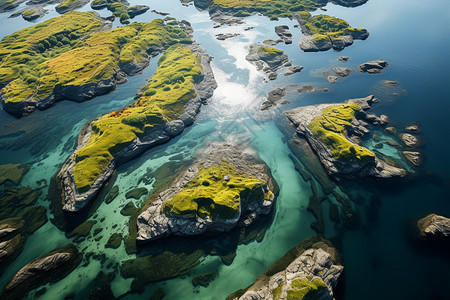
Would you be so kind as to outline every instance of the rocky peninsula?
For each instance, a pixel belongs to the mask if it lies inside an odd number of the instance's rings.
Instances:
[[[255,283],[246,289],[237,291],[228,297],[227,300],[242,299],[240,300],[259,299],[272,299],[276,300],[281,299],[333,299],[333,291],[344,268],[341,262],[340,257],[337,251],[329,241],[322,238],[314,237],[303,241],[297,245],[276,262],[263,274],[259,276]]]
[[[64,211],[76,212],[83,208],[97,193],[112,174],[117,166],[134,158],[148,149],[167,142],[177,135],[181,134],[184,129],[192,124],[202,104],[209,100],[217,86],[210,65],[211,58],[196,44],[187,45],[177,44],[169,48],[158,61],[158,69],[148,83],[136,97],[137,101],[122,109],[105,115],[86,124],[79,136],[78,145],[75,151],[64,164],[57,176],[63,195]]]
[[[369,176],[381,178],[400,177],[406,175],[406,171],[402,169],[392,166],[380,159],[372,152],[365,148],[358,145],[352,141],[352,136],[362,136],[370,132],[368,128],[369,123],[376,125],[381,125],[386,124],[386,121],[372,114],[366,112],[372,104],[379,101],[373,96],[367,96],[369,97],[346,100],[344,104],[323,104],[311,106],[300,107],[286,112],[286,116],[297,128],[297,134],[305,137],[319,158],[322,164],[330,175],[336,178],[346,177],[347,178],[353,178]]]
[[[137,241],[149,241],[171,235],[186,236],[202,234],[206,232],[220,233],[228,231],[237,225],[248,226],[256,220],[260,214],[268,214],[275,199],[274,188],[275,183],[270,174],[268,167],[259,159],[254,151],[243,147],[220,143],[212,143],[198,154],[196,162],[185,171],[180,174],[167,190],[163,191],[137,219],[138,232]]]
[[[422,237],[429,238],[436,238],[434,239],[443,238],[450,238],[450,219],[443,216],[438,215],[434,214],[431,214],[421,219],[417,222],[417,226]]]
[[[63,15],[22,30],[4,38],[0,43],[0,98],[4,108],[9,114],[19,117],[30,113],[36,109],[45,109],[63,99],[81,102],[106,93],[114,89],[116,85],[125,82],[127,76],[136,74],[148,65],[149,59],[175,43],[190,42],[185,26],[180,26],[178,22],[171,23],[174,19],[156,20],[149,23],[136,23],[110,30],[111,22],[102,18],[96,12],[69,12]]]

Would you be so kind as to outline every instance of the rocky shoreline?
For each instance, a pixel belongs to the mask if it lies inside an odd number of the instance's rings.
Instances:
[[[274,183],[267,166],[259,160],[253,150],[242,147],[221,143],[212,143],[207,148],[200,152],[195,163],[179,176],[167,190],[163,191],[137,219],[138,234],[137,241],[150,241],[171,235],[184,236],[198,235],[206,232],[217,233],[226,232],[238,225],[243,226],[249,226],[261,215],[269,213],[275,200],[274,189]],[[172,204],[175,198],[182,193],[185,189],[189,189],[189,193],[199,193],[192,201],[195,208],[185,208],[187,198],[183,198],[178,202]],[[193,183],[205,172],[210,172],[206,179],[197,185]],[[211,204],[202,204],[206,202],[210,200]],[[238,196],[238,200],[232,198]],[[219,188],[215,191],[214,186]]]
[[[195,85],[197,96],[189,100],[186,106],[184,113],[174,120],[162,125],[159,125],[146,135],[135,139],[125,148],[115,155],[113,160],[110,162],[105,171],[92,185],[87,192],[79,193],[76,188],[73,175],[75,163],[73,155],[66,161],[57,176],[63,195],[63,210],[71,212],[76,212],[85,207],[88,203],[98,192],[111,176],[116,167],[136,157],[145,151],[156,146],[167,142],[177,135],[181,134],[184,129],[193,124],[195,118],[199,111],[202,104],[207,102],[212,96],[217,85],[214,78],[210,65],[211,57],[205,53],[198,44],[187,46],[200,57],[203,70],[203,75]],[[75,153],[86,145],[89,139],[92,129],[90,121],[82,130],[79,136],[78,145],[74,153]]]
[[[388,164],[373,154],[368,153],[364,160],[359,160],[355,158],[347,159],[337,159],[330,149],[322,140],[315,136],[309,126],[316,117],[321,116],[322,112],[328,107],[336,106],[336,104],[321,104],[319,105],[300,107],[289,111],[285,113],[287,117],[297,128],[297,134],[305,137],[319,158],[329,175],[338,178],[344,177],[351,178],[365,177],[367,176],[381,178],[402,177],[406,175],[406,171]],[[347,133],[346,140],[352,144],[353,152],[357,145],[352,142],[348,135],[362,136],[369,133],[368,127],[368,122],[377,125],[381,125],[386,124],[386,118],[380,118],[372,114],[365,113],[372,104],[379,101],[372,95],[365,98],[350,99],[344,102],[348,105],[356,104],[360,109],[357,114],[353,117],[345,130]],[[361,151],[369,151],[362,147]]]

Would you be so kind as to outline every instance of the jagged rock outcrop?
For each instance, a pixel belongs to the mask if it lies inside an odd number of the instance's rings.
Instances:
[[[154,127],[155,128],[142,136],[133,140],[128,146],[114,155],[114,159],[110,162],[106,169],[95,181],[87,191],[80,193],[76,188],[73,175],[74,171],[75,161],[73,156],[69,157],[57,175],[57,179],[63,191],[64,211],[77,212],[86,206],[94,197],[111,176],[116,167],[136,157],[145,151],[156,146],[167,142],[182,132],[187,127],[193,124],[195,118],[199,111],[202,104],[207,102],[212,96],[217,85],[210,65],[211,57],[196,43],[189,46],[191,50],[199,56],[203,70],[203,74],[194,85],[196,96],[188,101],[185,107],[184,113],[180,115],[177,119]],[[75,153],[86,145],[92,130],[91,123],[87,123],[79,135],[78,146]]]
[[[326,299],[333,300],[333,291],[344,268],[341,263],[337,260],[337,251],[325,240],[311,244],[318,238],[312,238],[302,242],[291,250],[283,257],[273,265],[263,274],[259,276],[256,282],[245,290],[238,291],[228,297],[227,300],[274,299],[272,300],[285,299],[319,299],[324,300]],[[275,273],[282,266],[288,263],[287,267]],[[311,245],[304,247],[302,244],[307,244]]]
[[[382,69],[383,69],[389,65],[386,61],[382,60],[377,60],[373,61],[370,61],[362,64],[358,66],[358,70],[361,72],[366,72],[372,74],[380,73]]]
[[[276,105],[276,102],[286,95],[286,88],[276,88],[268,93],[267,99],[264,101],[260,108],[260,110],[265,110],[273,106],[274,105]]]
[[[385,124],[381,119],[374,115],[366,113],[372,104],[379,101],[372,95],[365,98],[352,99],[345,101],[345,104],[322,104],[311,106],[300,107],[286,112],[287,117],[297,128],[297,134],[305,137],[318,156],[321,162],[329,174],[337,178],[344,177],[350,178],[370,176],[375,177],[386,178],[402,176],[406,175],[406,171],[390,165],[378,158],[370,151],[353,143],[349,137],[354,136],[360,136],[369,133],[368,122],[380,125]],[[324,116],[325,120],[336,119],[337,123],[332,121],[323,128],[317,128],[321,123],[313,125],[315,118],[323,115],[324,111],[328,111],[329,116]],[[339,109],[343,108],[347,110],[350,106],[357,110],[353,114],[347,115],[344,119],[340,113]],[[342,126],[343,121],[346,124],[341,132],[337,136],[333,126]],[[312,132],[317,130],[320,131],[323,138]],[[340,150],[349,147],[348,151],[344,153]],[[324,139],[327,135],[329,135],[329,139]]]
[[[203,234],[207,231],[217,233],[228,231],[239,224],[243,226],[248,226],[262,214],[268,214],[275,199],[274,191],[276,184],[271,177],[267,166],[257,158],[257,154],[253,150],[238,146],[221,143],[212,143],[207,148],[200,152],[195,163],[184,172],[178,176],[168,189],[160,193],[157,198],[137,219],[138,234],[137,241],[149,241],[171,235],[186,236]]]

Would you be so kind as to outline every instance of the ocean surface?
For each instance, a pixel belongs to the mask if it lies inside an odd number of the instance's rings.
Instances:
[[[119,196],[110,204],[101,201],[96,211],[89,219],[97,221],[92,230],[103,228],[101,234],[76,243],[80,250],[106,256],[106,263],[93,259],[83,263],[65,278],[55,283],[47,284],[38,297],[35,290],[28,295],[29,299],[62,299],[70,295],[77,299],[86,299],[96,283],[95,279],[100,272],[115,274],[110,286],[116,297],[123,295],[125,299],[147,299],[158,288],[163,288],[166,294],[165,299],[225,299],[230,293],[246,287],[295,244],[317,234],[309,225],[316,219],[307,209],[312,192],[311,182],[306,182],[294,168],[288,141],[293,133],[283,113],[296,107],[321,103],[340,102],[373,94],[382,101],[370,110],[377,114],[386,114],[394,123],[406,125],[414,121],[420,124],[426,158],[420,172],[434,175],[408,182],[395,181],[388,184],[373,184],[350,182],[337,183],[336,190],[349,191],[358,201],[352,204],[361,217],[361,226],[356,229],[345,229],[328,219],[329,204],[324,200],[325,237],[331,239],[343,254],[345,271],[335,292],[337,299],[355,300],[366,299],[449,299],[450,256],[417,248],[410,240],[411,222],[432,212],[450,217],[450,159],[448,153],[450,145],[449,49],[450,7],[445,0],[426,2],[415,0],[370,0],[360,7],[347,8],[328,3],[326,12],[316,11],[346,20],[353,27],[365,28],[371,33],[366,41],[356,40],[353,45],[339,52],[304,53],[297,45],[302,35],[296,21],[285,19],[274,21],[262,16],[247,17],[243,25],[215,27],[207,11],[199,11],[193,5],[183,6],[179,0],[154,1],[130,0],[130,5],[145,4],[158,11],[169,12],[172,17],[189,21],[194,29],[194,39],[214,58],[212,65],[218,86],[209,104],[203,107],[194,124],[171,142],[148,151],[138,158],[118,168],[110,183],[119,186]],[[128,234],[128,218],[119,212],[129,202],[124,194],[133,187],[146,187],[149,193],[133,203],[139,207],[151,193],[157,179],[155,170],[169,162],[186,162],[209,141],[226,141],[245,144],[256,149],[271,171],[280,188],[273,214],[267,218],[259,237],[236,245],[236,256],[231,265],[224,265],[218,255],[205,255],[187,275],[146,285],[143,294],[129,294],[132,278],[123,279],[118,268],[124,261],[137,257],[126,253],[124,243],[117,249],[105,249],[104,245],[112,233]],[[76,147],[78,133],[86,122],[105,113],[120,109],[133,102],[136,92],[155,71],[157,58],[153,58],[142,74],[130,77],[127,83],[118,86],[113,92],[82,103],[63,101],[44,111],[38,111],[17,120],[0,109],[0,164],[15,163],[32,164],[20,185],[37,188],[43,178],[48,183]],[[293,45],[279,44],[275,47],[284,50],[293,64],[305,67],[300,73],[285,77],[281,70],[277,80],[266,82],[263,74],[245,60],[250,45],[268,39],[278,39],[273,27],[277,25],[288,25],[293,35]],[[12,264],[0,272],[1,289],[19,269],[32,260],[72,241],[50,221],[28,238],[24,250]],[[292,84],[328,88],[329,92],[291,93],[285,96],[291,103],[262,111],[258,110],[270,90]],[[344,66],[354,69],[361,63],[378,59],[386,60],[390,65],[379,74],[372,75],[355,71],[332,85],[322,75],[334,67]],[[0,13],[0,38],[31,25],[20,17],[10,19],[9,13]],[[161,249],[169,250],[196,246],[183,239],[175,239],[171,242],[161,241],[143,246],[137,256]],[[192,287],[192,278],[204,272],[216,272],[217,276],[207,287]],[[222,236],[194,238],[201,250],[201,242],[210,239],[219,246],[234,238],[236,231]],[[131,20],[145,23],[161,16],[149,11]],[[402,159],[396,148],[386,146],[380,152],[395,159]],[[47,187],[36,203],[47,208],[51,220]],[[241,33],[236,37],[223,41],[215,39],[217,33]],[[37,23],[58,15],[52,5],[45,7],[50,11]],[[390,88],[384,85],[383,80],[399,81],[399,86]],[[370,202],[371,196],[379,199],[374,212]],[[338,56],[349,56],[350,60],[344,63],[337,60]],[[108,16],[109,12],[102,9],[101,16]],[[91,10],[88,4],[81,11]],[[373,149],[374,145],[368,142],[367,147]],[[386,133],[374,132],[382,137]],[[113,26],[121,26],[116,20]]]

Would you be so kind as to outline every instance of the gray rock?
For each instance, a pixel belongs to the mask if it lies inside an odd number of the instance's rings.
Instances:
[[[128,13],[131,19],[132,18],[133,18],[144,13],[148,10],[150,9],[150,7],[145,5],[136,5],[128,8]]]
[[[398,85],[398,81],[384,80],[384,84],[387,86],[394,86]]]
[[[338,59],[339,61],[346,62],[351,58],[347,56],[339,56]]]
[[[421,141],[416,137],[411,134],[407,133],[403,133],[405,134],[401,134],[400,137],[403,142],[407,147],[414,148],[421,146]]]
[[[280,38],[283,41],[287,44],[292,44],[292,35],[290,31],[289,32],[289,27],[286,25],[277,25],[279,26],[275,26],[275,31],[276,33]]]
[[[361,72],[365,72],[373,74],[378,73],[380,73],[382,69],[383,69],[389,65],[386,61],[382,60],[376,60],[374,61],[370,61],[362,64],[358,66],[358,70]]]
[[[410,132],[415,133],[420,132],[420,128],[418,124],[414,123],[413,124],[406,127],[405,126],[405,130],[409,131]]]
[[[332,69],[334,70],[333,71],[340,77],[345,77],[349,75],[353,70],[349,68],[343,67],[336,67]]]
[[[307,52],[311,52],[326,51],[332,48],[332,44],[330,39],[317,41],[314,38],[314,36],[304,36],[300,39],[299,46],[303,51]]]
[[[232,33],[224,34],[220,33],[222,34],[217,34],[216,37],[218,40],[224,40],[235,37],[241,35],[238,33]]]
[[[286,95],[286,88],[276,88],[268,93],[268,95],[266,101],[265,100],[260,108],[260,110],[265,110],[271,107],[272,106],[279,100]]]
[[[286,76],[292,75],[294,74],[302,71],[304,67],[302,66],[291,66],[287,69],[289,70],[283,74]]]
[[[331,83],[335,83],[338,79],[338,77],[337,76],[329,75],[328,77],[327,75],[327,80]]]
[[[30,7],[21,13],[22,18],[28,21],[33,21],[44,16],[47,12],[48,11],[39,6],[35,6],[37,7]],[[31,11],[32,11],[32,13],[28,13]]]
[[[263,43],[270,46],[274,46],[283,41],[284,40],[278,39],[279,40],[266,39],[268,40],[264,40]]]
[[[422,153],[415,151],[403,151],[402,153],[408,161],[410,161],[413,165],[418,166],[422,165],[423,163]]]
[[[422,236],[431,237],[443,237],[447,238],[450,237],[450,219],[443,216],[438,215],[434,214],[431,214],[419,220],[417,224],[419,230]]]
[[[392,135],[396,135],[397,134],[397,130],[393,127],[387,127],[385,128],[386,132],[387,132]]]

